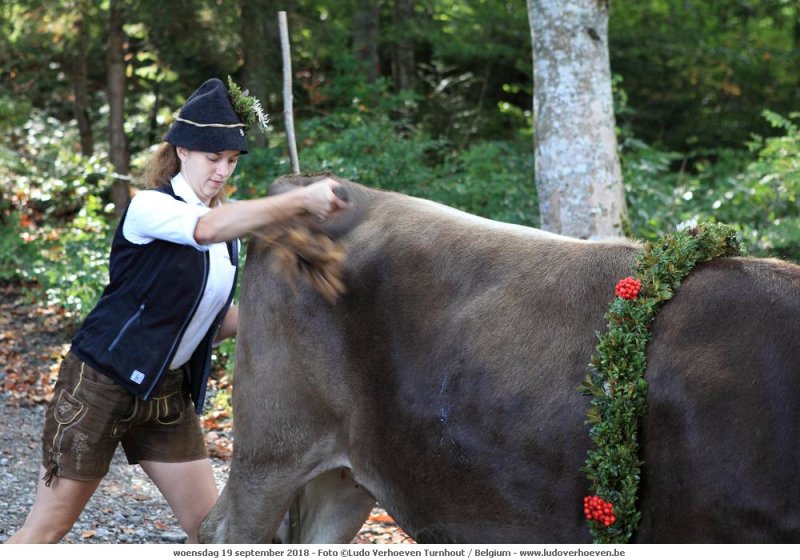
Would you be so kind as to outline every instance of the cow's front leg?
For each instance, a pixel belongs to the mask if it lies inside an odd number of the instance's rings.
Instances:
[[[201,525],[199,539],[201,543],[270,543],[293,499],[305,482],[295,474],[277,471],[273,468],[242,469],[234,458],[227,483],[214,507]]]

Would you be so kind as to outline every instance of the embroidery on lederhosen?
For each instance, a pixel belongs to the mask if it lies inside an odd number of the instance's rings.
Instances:
[[[79,415],[84,411],[85,405],[77,400],[75,396],[83,381],[85,364],[81,362],[81,367],[78,382],[71,393],[64,389],[59,393],[54,410],[54,418],[57,424],[56,431],[51,442],[49,452],[50,458],[50,462],[43,478],[47,487],[51,485],[53,478],[58,475],[58,471],[60,468],[60,459],[62,454],[61,447],[63,437],[68,425],[74,422]],[[85,435],[83,442],[85,446]]]

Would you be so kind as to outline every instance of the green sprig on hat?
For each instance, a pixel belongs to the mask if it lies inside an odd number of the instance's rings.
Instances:
[[[227,80],[228,90],[232,105],[235,111],[244,123],[250,128],[257,128],[264,132],[266,131],[269,120],[268,115],[264,112],[260,102],[256,97],[249,94],[249,90],[244,90],[234,82],[232,78],[228,75]]]

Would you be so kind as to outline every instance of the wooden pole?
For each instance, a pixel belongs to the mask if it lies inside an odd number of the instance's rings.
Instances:
[[[300,171],[295,134],[293,116],[292,75],[290,50],[287,18],[285,10],[278,12],[280,32],[281,46],[283,61],[283,73],[284,87],[283,91],[284,103],[284,115],[290,159],[293,173],[298,175]]]

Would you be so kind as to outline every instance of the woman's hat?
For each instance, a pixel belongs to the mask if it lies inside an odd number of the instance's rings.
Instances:
[[[205,82],[189,97],[180,111],[179,116],[164,137],[165,141],[173,145],[199,151],[216,153],[228,150],[236,150],[243,154],[248,152],[247,135],[247,125],[243,123],[233,106],[227,89],[221,80],[214,78]]]

